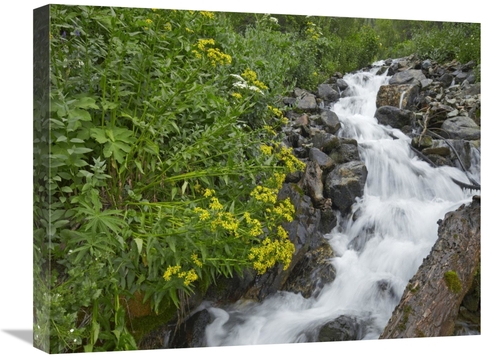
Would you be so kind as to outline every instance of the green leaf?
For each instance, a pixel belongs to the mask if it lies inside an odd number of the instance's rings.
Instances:
[[[136,160],[134,161],[141,174],[145,174],[144,173],[142,166],[142,165],[139,160]]]
[[[84,97],[77,99],[77,100],[73,105],[78,108],[85,109],[90,109],[88,108],[95,109],[99,109],[99,107],[96,103],[95,99],[94,99],[90,97]]]
[[[73,152],[76,154],[83,154],[88,153],[93,151],[92,149],[85,147],[77,147],[73,146]]]
[[[134,238],[134,242],[135,241],[138,248],[138,252],[140,255],[142,251],[143,241],[143,240],[139,238]]]
[[[71,119],[79,119],[83,121],[90,121],[92,120],[91,116],[89,112],[85,110],[76,108],[69,111],[68,116]]]
[[[181,195],[184,195],[186,189],[188,185],[188,183],[189,182],[185,181],[184,182],[181,189]]]
[[[73,143],[84,143],[86,142],[82,139],[78,138],[74,138],[70,139],[70,142]]]
[[[98,143],[103,144],[108,142],[108,139],[106,135],[104,130],[99,128],[92,128],[90,132],[91,132],[91,137],[93,137]]]

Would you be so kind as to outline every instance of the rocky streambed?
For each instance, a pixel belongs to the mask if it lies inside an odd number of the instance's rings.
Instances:
[[[284,226],[296,249],[292,262],[286,271],[279,265],[260,276],[248,269],[241,277],[223,278],[204,294],[198,293],[186,300],[183,318],[161,325],[144,337],[140,345],[142,349],[205,346],[205,327],[214,321],[202,302],[210,302],[215,306],[222,306],[242,300],[259,302],[281,291],[293,292],[306,298],[316,297],[324,286],[336,279],[336,272],[330,261],[336,254],[325,237],[335,228],[340,217],[356,217],[351,208],[363,196],[368,174],[367,168],[360,155],[358,141],[339,135],[342,125],[338,116],[332,109],[336,101],[350,96],[350,89],[342,74],[338,73],[314,91],[298,89],[282,99],[291,123],[282,129],[283,145],[293,148],[295,155],[306,163],[306,170],[288,175],[279,199],[290,198],[296,210],[296,219]],[[455,62],[440,64],[412,56],[402,59],[384,61],[379,71],[393,76],[378,91],[374,116],[391,133],[398,131],[411,138],[410,149],[422,159],[434,166],[456,167],[465,172],[477,165],[480,157],[480,114],[481,104],[480,83],[476,81],[473,63],[463,64]],[[398,305],[383,338],[448,335],[480,332],[479,266],[480,254],[480,196],[469,207],[465,205],[456,212],[468,211],[463,214],[450,214],[440,225],[438,241],[403,294],[402,302],[408,302],[411,295],[413,314],[409,313],[408,305]],[[329,341],[359,339],[360,323],[354,317],[342,316],[309,334],[310,340]],[[431,309],[437,296],[436,285],[449,286],[450,271],[458,275],[460,286],[459,292],[449,289],[441,301],[448,311]],[[480,190],[480,177],[467,174],[468,181],[458,180],[454,183],[466,190]],[[424,288],[422,275],[431,271],[436,284]],[[380,291],[390,290],[381,280]],[[423,315],[428,318],[424,321],[412,322]],[[471,250],[464,244],[474,239]],[[433,312],[442,312],[441,316],[435,318]],[[437,330],[430,326],[441,325]]]

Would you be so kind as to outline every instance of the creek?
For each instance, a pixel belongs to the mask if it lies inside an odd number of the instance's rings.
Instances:
[[[374,66],[372,70],[345,75],[344,79],[349,85],[348,95],[344,95],[331,109],[339,116],[342,126],[338,136],[357,139],[361,159],[367,167],[368,175],[363,196],[353,206],[350,214],[343,217],[338,213],[336,228],[326,236],[335,253],[331,263],[336,269],[336,279],[324,287],[318,296],[306,299],[302,295],[289,292],[279,292],[261,302],[241,301],[228,307],[207,307],[214,320],[206,329],[206,346],[228,346],[306,342],[317,341],[322,327],[340,318],[352,323],[355,340],[378,339],[399,301],[408,282],[416,272],[437,239],[438,221],[447,213],[470,201],[476,192],[461,189],[451,178],[464,182],[469,181],[465,173],[456,168],[444,166],[435,168],[416,157],[409,147],[410,138],[397,129],[379,125],[374,117],[378,89],[389,80],[388,74],[377,75],[378,67]],[[473,164],[468,174],[480,183],[479,150],[472,148]]]

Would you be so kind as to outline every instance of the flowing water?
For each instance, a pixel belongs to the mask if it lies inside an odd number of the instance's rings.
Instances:
[[[343,127],[337,135],[356,139],[359,145],[360,155],[369,170],[363,198],[358,199],[351,210],[356,216],[338,217],[338,225],[327,237],[336,255],[332,262],[337,274],[333,282],[325,286],[318,297],[306,299],[299,294],[280,292],[259,303],[244,301],[223,308],[211,307],[207,308],[215,320],[206,329],[206,346],[226,346],[301,342],[316,340],[320,327],[344,315],[357,325],[356,339],[377,339],[381,334],[401,296],[406,285],[430,251],[437,238],[437,223],[446,213],[471,200],[473,192],[463,190],[451,181],[451,177],[468,184],[467,176],[457,168],[447,167],[434,168],[414,156],[409,147],[410,139],[400,131],[379,125],[374,117],[376,97],[379,87],[388,82],[389,76],[376,74],[376,68],[371,72],[361,72],[348,75],[344,78],[349,85],[349,97],[341,98],[332,109],[339,117]],[[472,175],[479,181],[479,153],[476,149],[473,155]]]

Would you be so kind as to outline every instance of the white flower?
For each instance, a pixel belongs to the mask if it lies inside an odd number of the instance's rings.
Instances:
[[[263,94],[262,90],[255,86],[250,86],[249,89],[259,93],[262,94]]]

